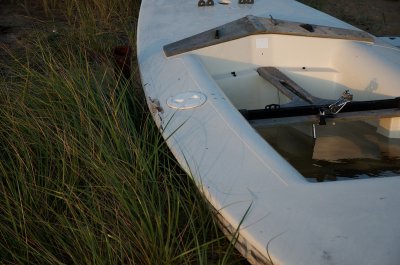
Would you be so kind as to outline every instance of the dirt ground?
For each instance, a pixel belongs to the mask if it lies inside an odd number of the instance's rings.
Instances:
[[[36,13],[34,14],[30,14],[19,4],[13,1],[9,0],[0,0],[0,45],[7,46],[14,45],[23,39],[23,36],[29,33],[31,29],[33,29],[37,21],[41,14]],[[39,10],[36,7],[35,10]]]
[[[32,33],[34,29],[40,29],[48,23],[44,23],[45,16],[37,6],[31,9],[33,11],[26,10],[23,6],[12,0],[0,0],[0,75],[2,69],[1,64],[5,64],[9,58],[8,54],[10,50],[14,51],[17,49],[22,48],[27,46],[28,36]]]
[[[312,6],[358,27],[377,36],[400,36],[400,0],[299,0],[302,2]],[[40,9],[38,5],[32,4],[36,1],[27,1],[31,5],[23,5],[22,1],[10,0],[0,0],[0,47],[14,47],[23,44],[25,37],[34,29],[41,29],[47,31],[51,31],[51,23],[45,23],[45,21],[57,21],[56,17],[52,18],[46,17],[44,13]]]
[[[374,35],[379,36],[400,36],[400,0],[300,0],[300,2],[304,3],[349,23]]]

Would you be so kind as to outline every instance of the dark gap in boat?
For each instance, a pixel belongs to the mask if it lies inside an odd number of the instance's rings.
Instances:
[[[232,76],[235,77],[237,76],[235,71],[231,72]]]
[[[309,32],[313,32],[315,31],[313,25],[307,24],[301,24],[300,27],[301,27],[308,31]]]
[[[216,30],[215,33],[215,39],[219,39],[220,37],[220,30]]]

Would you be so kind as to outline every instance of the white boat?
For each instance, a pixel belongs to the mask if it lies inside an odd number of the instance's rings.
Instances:
[[[399,174],[400,132],[399,104],[400,88],[400,49],[333,17],[291,0],[235,0],[222,2],[190,0],[142,0],[137,34],[137,53],[143,87],[153,117],[174,155],[184,169],[195,181],[224,227],[227,236],[238,231],[236,247],[252,264],[316,265],[327,264],[400,265],[400,178]],[[326,170],[335,165],[342,167],[327,177]]]

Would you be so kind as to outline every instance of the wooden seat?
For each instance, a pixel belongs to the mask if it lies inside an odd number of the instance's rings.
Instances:
[[[340,39],[369,42],[373,43],[374,39],[371,35],[364,31],[347,29],[331,27],[319,25],[304,24],[297,22],[252,16],[253,15],[249,15],[239,19],[181,40],[168,44],[163,47],[165,54],[167,57],[176,55],[206,47],[242,38],[253,35],[266,34],[275,34],[296,36],[321,38]]]
[[[311,104],[321,104],[324,100],[313,96],[291,79],[288,77],[278,69],[274,67],[261,67],[256,70],[260,76],[270,83],[286,96],[294,103],[297,102],[301,102]]]
[[[311,104],[309,105],[286,107],[282,107],[273,109],[239,110],[242,114],[250,123],[254,127],[264,127],[288,124],[305,123],[303,122],[316,123],[320,123],[322,116],[321,111],[327,108],[327,104],[320,105],[316,104],[316,105]],[[349,103],[337,114],[323,114],[323,119],[332,120],[343,121],[362,120],[400,117],[400,98],[389,99],[366,101],[354,101]]]

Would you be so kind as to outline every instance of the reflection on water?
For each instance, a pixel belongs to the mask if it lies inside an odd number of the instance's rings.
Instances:
[[[361,121],[355,122],[344,122],[322,126],[316,125],[316,131],[317,137],[315,141],[312,136],[312,126],[308,124],[270,127],[266,128],[257,128],[258,132],[290,163],[309,181],[329,181],[359,178],[383,177],[400,175],[400,139],[390,139],[381,135],[376,132],[376,127]]]

